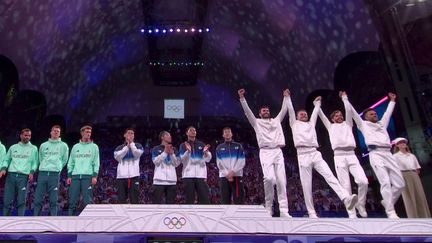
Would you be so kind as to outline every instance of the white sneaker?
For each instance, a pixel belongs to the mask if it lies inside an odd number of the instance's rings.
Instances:
[[[356,207],[357,210],[360,216],[364,218],[368,217],[368,215],[364,205],[357,204]]]
[[[314,219],[318,219],[319,218],[316,213],[309,213],[308,216],[309,214],[309,218]]]
[[[357,218],[357,216],[354,212],[354,214],[348,213],[349,218],[352,219]]]
[[[292,218],[292,217],[289,213],[281,212],[280,213],[280,217],[283,218]]]
[[[349,196],[344,199],[343,201],[346,208],[346,209],[350,210],[353,209],[356,204],[358,200],[358,198],[356,194],[353,194]]]
[[[391,212],[387,212],[387,215],[389,219],[399,219],[399,218],[395,211],[389,211]]]

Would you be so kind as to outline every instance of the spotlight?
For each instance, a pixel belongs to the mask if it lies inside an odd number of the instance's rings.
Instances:
[[[163,28],[162,33],[166,33],[167,32],[165,28],[164,30]]]
[[[211,30],[208,28],[206,28],[205,31],[208,32]]]
[[[188,29],[184,29],[184,32],[187,33],[188,31]]]
[[[195,28],[191,28],[191,32],[195,32]]]
[[[171,27],[169,30],[169,32],[173,32],[174,31]]]
[[[202,29],[199,29],[198,32],[201,33],[202,31]]]
[[[148,30],[148,33],[152,33],[152,30]]]
[[[182,31],[178,28],[175,30],[178,32]]]
[[[145,32],[145,29],[140,29],[140,32],[143,33]]]
[[[156,32],[154,33],[158,33],[159,31],[159,29],[157,27],[154,31]]]

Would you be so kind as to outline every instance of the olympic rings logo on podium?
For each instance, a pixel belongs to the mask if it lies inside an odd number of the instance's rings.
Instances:
[[[184,217],[180,217],[180,218],[175,217],[169,218],[171,217],[165,217],[163,220],[164,225],[166,225],[169,229],[173,229],[174,228],[179,229],[183,227],[186,223],[186,219]]]
[[[167,105],[167,110],[177,112],[181,110],[182,110],[182,106],[178,105]]]

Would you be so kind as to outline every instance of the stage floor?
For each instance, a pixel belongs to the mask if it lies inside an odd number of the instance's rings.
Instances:
[[[79,216],[35,217],[31,216],[25,217],[0,217],[0,233],[81,233],[131,233],[180,234],[188,233],[197,234],[222,234],[237,235],[259,234],[282,235],[309,235],[382,236],[411,236],[432,237],[432,219],[412,219],[360,218],[356,219],[340,218],[321,218],[317,219],[301,218],[280,218],[270,217],[262,206],[255,205],[115,205],[88,205]]]

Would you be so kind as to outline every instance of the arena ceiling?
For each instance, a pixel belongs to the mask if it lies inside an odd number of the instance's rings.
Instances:
[[[292,90],[295,107],[303,107],[308,94],[318,89],[334,89],[334,70],[342,59],[352,53],[378,50],[379,36],[363,0],[295,0],[291,1],[243,0],[157,0],[93,0],[47,0],[25,1],[3,0],[0,4],[0,54],[10,59],[17,68],[19,76],[19,90],[36,90],[45,96],[47,114],[61,114],[71,123],[104,121],[106,116],[113,115],[135,116],[142,115],[162,115],[163,98],[180,98],[186,101],[186,115],[220,115],[244,117],[237,98],[237,89],[245,87],[250,105],[255,108],[264,103],[275,109],[279,108],[283,89],[288,87]],[[167,26],[183,26],[209,28],[209,33],[193,33],[149,35],[146,31],[152,28],[162,29]],[[183,69],[155,68],[148,64],[154,61],[179,61],[183,59],[204,62],[203,66]],[[170,82],[169,75],[183,75],[184,79],[181,84]]]

